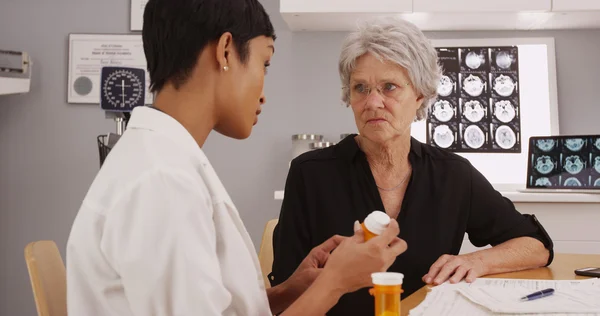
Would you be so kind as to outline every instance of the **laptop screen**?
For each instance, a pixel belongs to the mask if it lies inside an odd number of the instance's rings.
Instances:
[[[529,143],[527,181],[527,188],[546,189],[600,189],[600,135],[584,135],[582,136],[563,136],[531,137]]]

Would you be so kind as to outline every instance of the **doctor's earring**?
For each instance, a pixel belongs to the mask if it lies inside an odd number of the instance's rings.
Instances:
[[[223,70],[226,71],[230,70],[229,69],[229,67],[227,66],[223,66]]]

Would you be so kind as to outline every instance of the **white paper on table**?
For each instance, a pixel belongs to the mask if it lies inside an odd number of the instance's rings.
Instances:
[[[472,288],[481,288],[499,290],[506,292],[511,292],[517,288],[526,288],[527,294],[540,290],[551,287],[561,291],[569,291],[575,288],[580,288],[581,291],[594,291],[600,287],[600,279],[580,280],[563,280],[559,281],[549,280],[516,280],[480,278],[471,284],[463,282],[456,284],[445,283],[432,289],[421,304],[409,312],[410,316],[470,315],[474,316],[495,315],[499,315],[506,316],[519,314],[495,313],[486,308],[467,299],[460,291]],[[554,312],[550,314],[542,311],[535,311],[527,316],[541,315],[564,316],[583,316],[600,315],[600,313],[566,313]],[[549,298],[545,298],[538,301],[545,300]],[[595,296],[597,301],[599,296]]]
[[[499,287],[508,289],[521,288],[526,288],[532,292],[533,292],[549,288],[554,288],[555,290],[562,289],[570,289],[578,287],[582,285],[594,287],[596,286],[600,286],[600,281],[597,279],[575,280],[542,280],[520,279],[507,279],[485,278],[479,278],[469,285],[469,287]]]
[[[600,313],[600,286],[595,280],[583,281],[532,280],[480,279],[470,286],[456,290],[471,301],[489,310],[494,313],[511,314],[528,313]],[[550,296],[535,300],[522,302],[520,298],[546,288],[555,288],[555,293]]]
[[[478,305],[471,302],[457,291],[458,288],[469,286],[465,283],[453,284],[445,283],[432,289],[431,292],[428,293],[424,301],[418,306],[409,312],[409,316],[429,316],[452,315],[486,316],[490,314],[488,310]]]

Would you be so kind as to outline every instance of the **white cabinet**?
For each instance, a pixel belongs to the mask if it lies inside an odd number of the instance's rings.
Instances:
[[[600,28],[600,0],[280,0],[280,13],[292,31],[348,31],[356,29],[358,21],[384,15],[399,16],[414,23],[423,31],[444,31],[491,30],[524,30]]]
[[[295,14],[310,13],[397,13],[405,13],[413,11],[413,0],[377,0],[373,1],[357,0],[280,0],[280,9],[281,13],[291,13]]]
[[[386,14],[410,14],[413,10],[413,0],[373,0],[369,1],[363,0],[280,0],[280,12],[289,27],[293,31],[346,31],[355,29],[358,20]]]
[[[537,11],[539,12],[550,11],[552,6],[552,0],[504,0],[500,1],[488,0],[483,1],[481,0],[413,0],[413,12],[459,12],[463,13],[472,12],[491,12],[495,13],[500,12],[530,12]]]
[[[600,219],[600,202],[594,202],[559,203],[553,202],[518,202],[518,199],[514,204],[517,209],[522,213],[529,214],[535,214],[552,239],[554,244],[554,251],[557,253],[600,254],[600,232],[598,229],[597,224]],[[467,253],[475,251],[479,249],[472,245],[466,235],[461,249],[461,253]],[[592,197],[590,201],[596,199]]]
[[[552,10],[556,12],[575,11],[600,11],[600,0],[553,0]]]

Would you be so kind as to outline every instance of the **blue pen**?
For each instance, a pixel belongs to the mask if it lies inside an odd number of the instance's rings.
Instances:
[[[544,297],[551,296],[553,293],[554,295],[554,289],[550,288],[548,289],[546,289],[536,292],[533,293],[521,298],[521,301],[529,301],[539,299]]]

